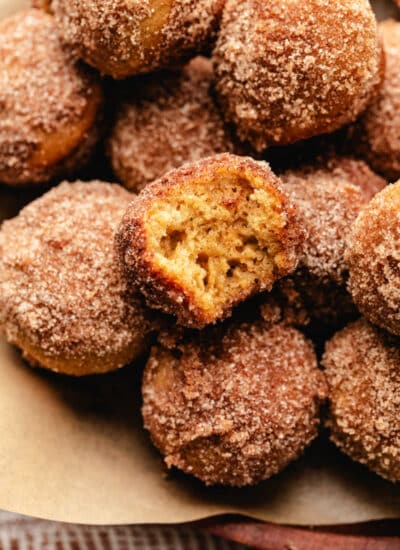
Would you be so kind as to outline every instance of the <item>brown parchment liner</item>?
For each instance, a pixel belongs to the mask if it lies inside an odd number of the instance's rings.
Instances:
[[[28,368],[21,359],[19,353],[0,339],[0,508],[49,519],[87,524],[174,523],[190,521],[218,514],[238,513],[264,520],[290,524],[337,524],[400,517],[400,485],[389,484],[347,459],[323,438],[312,446],[303,458],[280,475],[256,487],[243,490],[207,489],[190,478],[174,473],[168,478],[164,476],[161,460],[141,427],[140,408],[140,364],[110,375],[85,379],[72,379]],[[32,199],[35,193],[10,191],[0,186],[0,220],[14,215],[22,204]],[[27,1],[0,0],[0,18],[27,5]],[[387,1],[375,2],[380,18],[398,14],[394,3]]]

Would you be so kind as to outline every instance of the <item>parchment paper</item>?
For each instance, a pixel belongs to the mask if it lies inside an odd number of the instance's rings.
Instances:
[[[22,361],[18,352],[0,339],[0,508],[45,518],[78,523],[100,524],[147,523],[174,523],[194,520],[222,513],[239,513],[261,519],[290,524],[332,524],[400,517],[400,487],[384,481],[343,456],[323,438],[312,446],[303,458],[280,475],[257,487],[243,490],[207,489],[189,477],[175,473],[167,479],[164,475],[161,460],[141,428],[140,407],[140,364],[110,375],[77,380],[30,369]],[[0,219],[15,214],[20,206],[33,198],[33,193],[13,192],[0,187]],[[0,14],[14,10],[24,3],[0,0]],[[396,14],[394,6],[388,1],[387,5],[380,3],[381,17],[384,9]]]

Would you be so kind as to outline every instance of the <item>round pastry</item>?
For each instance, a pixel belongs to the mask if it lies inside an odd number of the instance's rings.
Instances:
[[[240,139],[249,141],[256,150],[260,151],[271,145],[288,144],[320,134],[331,132],[352,121],[365,109],[375,93],[381,79],[383,61],[375,17],[368,0],[305,0],[301,2],[297,0],[226,0],[219,37],[213,56],[216,73],[216,92],[227,120],[235,124]]]
[[[400,22],[389,20],[379,24],[382,37],[386,62],[383,82],[378,96],[354,127],[350,129],[351,143],[355,151],[359,153],[375,170],[390,179],[395,180],[400,177],[400,51]]]
[[[29,363],[63,373],[74,375],[98,374],[114,370],[127,364],[146,350],[146,338],[151,328],[137,294],[133,293],[115,259],[113,242],[116,228],[132,197],[128,192],[119,186],[100,182],[77,182],[72,184],[63,183],[24,208],[17,217],[5,222],[0,231],[0,326],[8,341],[20,348]]]
[[[398,339],[390,336],[373,327],[365,319],[360,319],[335,335],[331,341],[327,343],[323,361],[329,389],[330,409],[328,424],[331,431],[331,439],[352,459],[366,465],[380,476],[392,481],[400,481],[400,358],[400,348]]]
[[[332,155],[330,157],[320,160],[318,168],[321,174],[325,171],[327,178],[329,176],[339,182],[343,181],[355,185],[362,193],[366,203],[370,201],[376,194],[386,187],[388,182],[382,177],[374,172],[364,161],[354,158],[346,156]],[[309,168],[309,172],[313,172],[312,168]]]
[[[213,76],[211,62],[204,57],[196,57],[183,70],[141,77],[128,86],[127,96],[118,109],[115,125],[109,141],[109,153],[114,171],[123,184],[129,189],[138,191],[170,170],[179,167],[187,162],[196,161],[216,153],[235,152],[232,137],[226,127],[210,93],[210,88]]]
[[[125,0],[53,0],[52,8],[65,40],[85,61],[103,73],[118,79],[136,74],[149,72],[180,63],[196,54],[208,51],[216,33],[225,0],[146,0],[129,2]]]
[[[211,157],[170,172],[162,178],[148,185],[131,204],[124,217],[117,236],[120,257],[127,273],[145,296],[149,305],[176,316],[179,323],[185,326],[200,328],[228,316],[234,306],[259,291],[270,290],[276,280],[290,273],[296,266],[299,248],[304,236],[303,229],[293,206],[280,186],[280,181],[272,172],[267,164],[228,154]]]
[[[353,226],[348,241],[346,256],[350,271],[349,288],[356,304],[365,317],[371,322],[395,334],[400,335],[400,191],[400,182],[388,186],[382,191],[363,209]]]
[[[254,484],[277,473],[298,457],[318,433],[320,402],[325,398],[326,388],[322,372],[318,370],[316,357],[311,343],[297,330],[281,325],[269,326],[260,322],[252,324],[231,324],[204,329],[170,348],[160,345],[153,348],[145,369],[142,388],[144,424],[169,468],[173,466],[197,477],[208,485],[246,486]]]
[[[297,320],[295,324],[307,324],[314,321],[327,326],[342,325],[358,315],[346,285],[348,274],[348,267],[344,257],[347,237],[356,218],[363,207],[374,195],[387,184],[384,180],[372,172],[364,162],[346,158],[334,157],[320,166],[312,166],[295,171],[288,172],[282,176],[285,188],[297,207],[299,216],[304,222],[308,235],[305,241],[296,272],[288,277],[278,282],[274,290],[287,316],[296,314]],[[267,295],[265,299],[266,303],[270,303],[271,297]]]
[[[98,77],[90,70],[76,63],[73,57],[61,44],[54,20],[51,16],[40,10],[31,9],[17,14],[0,22],[0,134],[0,182],[15,186],[47,182],[56,177],[78,171],[89,159],[99,136],[98,118],[103,102],[102,88]]]

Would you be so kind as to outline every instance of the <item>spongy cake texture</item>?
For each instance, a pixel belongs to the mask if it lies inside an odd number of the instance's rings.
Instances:
[[[181,324],[198,328],[229,315],[233,306],[258,291],[270,289],[276,279],[289,273],[295,268],[300,244],[304,238],[304,231],[296,216],[295,209],[280,187],[280,182],[265,163],[258,163],[251,159],[222,154],[183,167],[174,171],[150,185],[134,200],[124,216],[117,238],[117,243],[122,262],[133,283],[138,285],[150,304],[176,316]]]

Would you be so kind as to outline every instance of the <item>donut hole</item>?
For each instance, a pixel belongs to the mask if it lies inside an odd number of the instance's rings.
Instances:
[[[312,345],[300,332],[283,324],[270,325],[264,322],[237,323],[237,318],[232,322],[209,327],[204,331],[181,332],[181,337],[173,343],[167,340],[168,349],[160,342],[153,347],[144,370],[142,388],[143,404],[142,411],[145,428],[150,432],[153,441],[160,451],[168,468],[174,467],[193,475],[208,485],[221,485],[241,487],[254,484],[275,474],[296,458],[318,433],[319,407],[327,392],[323,374],[318,368],[317,358]],[[177,348],[180,354],[179,358],[173,353]]]
[[[202,309],[206,320],[208,313],[215,316],[215,309],[221,311],[237,297],[245,297],[255,289],[267,289],[271,287],[281,268],[283,247],[281,236],[286,220],[282,212],[281,198],[274,188],[267,188],[262,183],[234,175],[225,175],[223,181],[217,177],[204,181],[194,181],[188,186],[174,190],[161,201],[155,201],[147,220],[147,233],[150,247],[158,270],[171,280],[179,281],[197,307]]]

